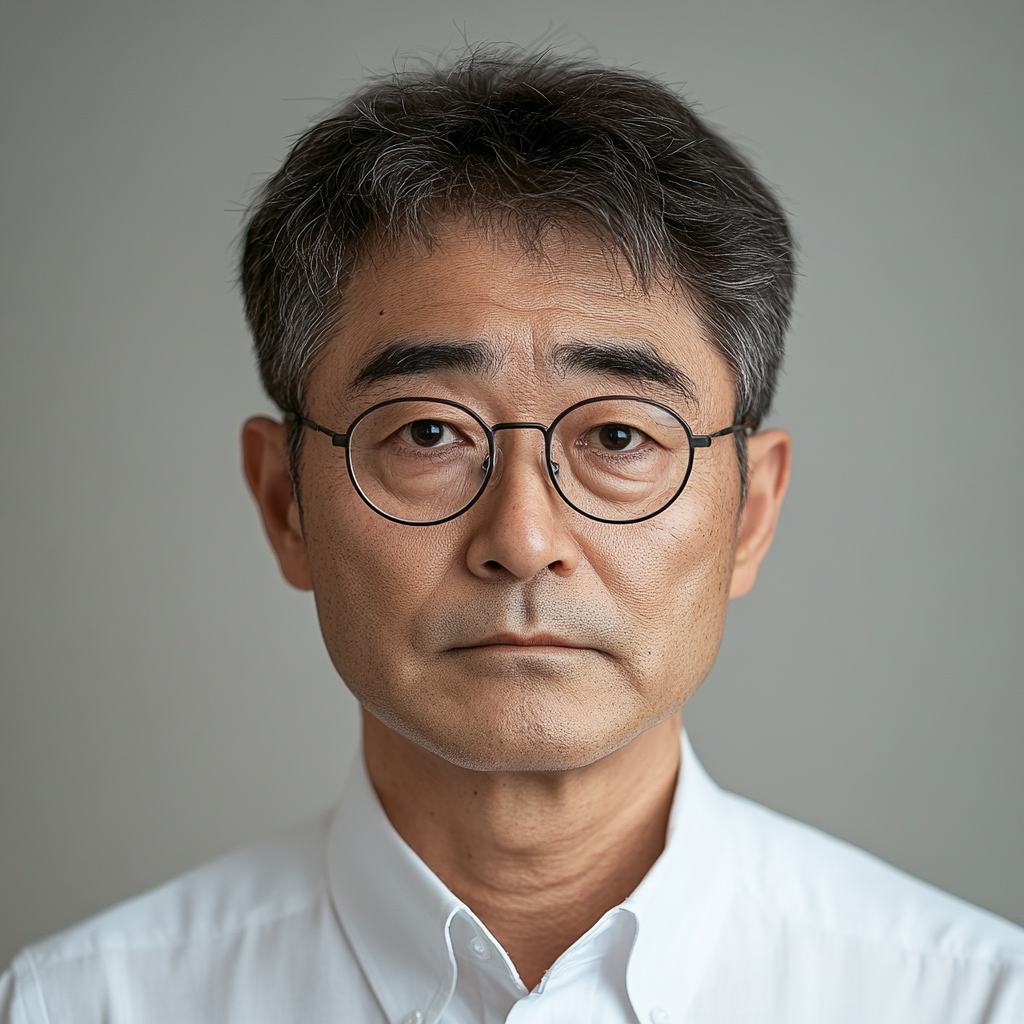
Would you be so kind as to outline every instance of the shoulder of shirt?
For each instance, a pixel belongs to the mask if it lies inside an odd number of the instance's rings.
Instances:
[[[121,903],[61,933],[26,948],[12,966],[17,970],[18,961],[30,961],[33,970],[84,958],[144,950],[169,950],[195,943],[217,940],[272,924],[287,917],[308,912],[328,898],[324,859],[325,839],[334,811],[328,811],[267,839],[222,856],[144,894]]]
[[[748,893],[775,920],[783,920],[788,927],[809,930],[824,939],[826,935],[929,958],[981,962],[1024,969],[1024,929],[911,876],[851,844],[736,795],[726,794],[738,832],[741,862],[740,878]]]

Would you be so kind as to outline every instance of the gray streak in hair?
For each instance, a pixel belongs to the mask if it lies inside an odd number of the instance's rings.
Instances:
[[[528,250],[538,251],[545,231],[591,230],[624,259],[639,289],[661,284],[683,288],[735,377],[736,420],[755,428],[767,414],[773,398],[792,306],[795,272],[793,241],[780,203],[744,157],[670,89],[650,77],[573,58],[480,44],[450,62],[420,65],[373,80],[298,139],[280,170],[263,185],[251,207],[243,242],[241,284],[265,389],[282,410],[305,415],[306,379],[337,324],[347,282],[362,258],[413,238],[429,246],[437,219],[466,216],[513,233]],[[291,454],[297,458],[300,433],[294,431]],[[746,452],[737,434],[742,468]]]

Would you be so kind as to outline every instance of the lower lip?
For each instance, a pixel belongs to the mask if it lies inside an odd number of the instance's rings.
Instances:
[[[528,654],[561,655],[577,653],[582,653],[591,649],[562,645],[528,645],[506,644],[489,644],[457,649],[464,651],[475,651],[514,654]]]

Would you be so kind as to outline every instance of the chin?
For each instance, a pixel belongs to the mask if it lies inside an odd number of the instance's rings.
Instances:
[[[552,708],[547,701],[539,705],[505,707],[492,714],[477,706],[471,715],[464,712],[454,718],[411,719],[383,709],[368,708],[372,714],[401,735],[450,763],[469,770],[491,772],[556,772],[584,768],[619,749],[664,716],[644,716],[638,721],[635,708],[590,707],[586,715],[571,714],[579,708]]]

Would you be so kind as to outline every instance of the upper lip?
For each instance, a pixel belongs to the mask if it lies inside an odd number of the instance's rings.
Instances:
[[[538,633],[527,636],[511,633],[498,633],[476,642],[461,645],[466,648],[502,645],[511,646],[534,647],[544,646],[583,649],[588,649],[590,645],[577,643],[551,633]]]

